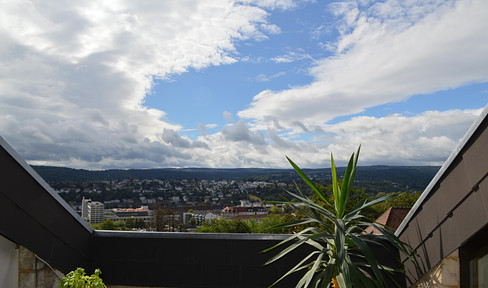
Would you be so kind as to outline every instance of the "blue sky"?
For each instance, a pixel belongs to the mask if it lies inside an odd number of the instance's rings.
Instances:
[[[198,123],[211,124],[217,124],[220,128],[228,122],[221,115],[225,111],[235,114],[241,110],[247,108],[253,97],[262,91],[268,89],[279,91],[295,86],[305,85],[311,82],[313,78],[308,72],[309,67],[314,64],[314,59],[320,59],[333,54],[320,47],[322,43],[332,41],[337,36],[337,32],[326,24],[333,25],[332,15],[327,2],[314,2],[310,3],[302,3],[293,9],[287,10],[278,9],[269,14],[269,22],[280,27],[281,33],[268,35],[266,39],[251,39],[236,44],[237,51],[234,56],[241,61],[231,65],[217,66],[197,70],[193,69],[179,75],[173,75],[167,80],[158,80],[152,90],[152,94],[146,98],[145,105],[167,111],[169,119],[189,130],[197,131]],[[199,134],[191,131],[181,131],[184,135],[194,138]],[[278,57],[284,58],[279,63]]]
[[[29,163],[93,169],[175,167],[289,167],[284,156],[288,155],[303,167],[329,167],[331,151],[342,165],[358,145],[362,145],[361,165],[441,165],[488,102],[488,23],[485,19],[488,8],[487,1],[386,1],[228,0],[170,1],[142,3],[121,0],[117,2],[93,1],[52,4],[26,1],[2,3],[0,17],[0,133]]]

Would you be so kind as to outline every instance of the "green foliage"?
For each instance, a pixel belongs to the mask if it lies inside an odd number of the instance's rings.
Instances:
[[[103,222],[95,224],[94,223],[90,223],[90,225],[93,229],[98,230],[127,230],[123,221],[119,221],[115,222],[111,219],[105,219]]]
[[[293,227],[280,227],[284,224],[294,220],[296,218],[291,214],[285,214],[281,215],[277,214],[271,214],[267,217],[263,218],[259,221],[255,220],[256,219],[251,218],[249,222],[250,224],[252,233],[267,234],[288,234],[294,232]]]
[[[378,204],[373,207],[382,213],[388,209],[388,208],[392,207],[411,208],[416,202],[421,195],[420,191],[415,193],[389,193],[398,196],[394,198]],[[379,193],[375,196],[378,197],[382,197],[390,194]]]
[[[171,209],[164,209],[158,205],[157,204],[158,208],[155,210],[155,214],[151,222],[148,226],[152,229],[156,231],[161,231],[174,232],[178,230],[178,222],[175,218],[175,212]]]
[[[283,212],[278,206],[274,205],[268,210],[268,214],[279,214],[283,213]]]
[[[98,230],[110,230],[131,231],[137,229],[141,229],[147,227],[142,219],[128,218],[125,222],[122,220],[115,221],[115,222],[111,219],[106,219],[102,222],[97,224],[90,223],[90,225],[93,229]]]
[[[248,233],[271,234],[285,234],[292,233],[295,229],[292,227],[278,227],[278,226],[289,222],[295,220],[295,216],[288,214],[271,214],[266,217],[259,220],[252,218],[248,221],[237,219],[229,219],[229,220],[222,218],[204,222],[201,226],[196,229],[196,232],[209,233]]]
[[[298,225],[306,228],[263,252],[267,252],[279,247],[288,246],[265,263],[269,264],[275,262],[304,244],[314,247],[314,251],[307,256],[294,267],[275,282],[272,286],[289,275],[296,272],[304,272],[303,276],[295,287],[330,287],[332,279],[336,280],[340,288],[353,287],[386,287],[386,282],[381,272],[393,273],[394,269],[379,264],[374,257],[370,246],[382,246],[382,241],[388,241],[402,253],[409,255],[410,248],[389,231],[373,223],[361,213],[376,204],[393,199],[397,195],[388,195],[368,202],[367,198],[363,198],[352,207],[349,202],[353,191],[352,187],[357,169],[357,164],[360,148],[357,152],[352,154],[342,180],[338,180],[334,161],[331,155],[332,177],[332,201],[328,201],[328,195],[324,194],[324,189],[320,189],[288,158],[290,163],[319,199],[323,201],[327,208],[306,196],[298,188],[298,193],[287,192],[295,201],[280,202],[289,205],[304,215],[303,219],[299,219],[276,227],[292,227]],[[373,235],[363,234],[364,229],[372,224],[384,235]]]
[[[125,222],[126,227],[133,230],[136,229],[141,229],[146,228],[146,225],[143,219],[139,218],[128,218]]]
[[[204,222],[203,225],[197,228],[195,232],[214,233],[251,233],[251,228],[248,222],[240,219],[235,219],[227,220],[223,218],[219,219],[212,219],[214,220]]]
[[[91,276],[86,275],[84,268],[77,268],[76,270],[69,272],[66,276],[62,278],[58,287],[59,288],[107,288],[103,281],[100,277],[101,271],[97,268]]]
[[[248,195],[249,199],[253,202],[261,202],[264,201],[260,198],[254,195]]]

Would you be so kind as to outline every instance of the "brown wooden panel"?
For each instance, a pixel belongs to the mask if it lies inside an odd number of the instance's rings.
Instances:
[[[451,210],[454,206],[458,204],[465,195],[471,190],[472,186],[468,179],[467,175],[466,164],[465,160],[463,159],[448,173],[447,177],[444,178],[440,184],[441,195],[444,199],[447,210]]]
[[[467,173],[467,178],[471,186],[474,186],[485,174],[488,170],[488,130],[485,125],[484,129],[479,133],[481,133],[476,140],[463,155],[463,157],[466,163]]]
[[[488,216],[485,211],[482,198],[480,193],[476,192],[470,195],[463,203],[454,212],[453,217],[460,235],[460,245],[466,241],[471,237],[488,222]]]

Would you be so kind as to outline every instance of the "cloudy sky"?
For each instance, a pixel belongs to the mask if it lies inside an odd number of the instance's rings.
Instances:
[[[289,167],[285,160],[286,154],[302,167],[328,167],[331,151],[341,164],[361,144],[360,165],[441,165],[488,102],[488,0],[439,1],[435,0],[389,1],[223,0],[128,1],[54,1],[2,0],[0,4],[0,134],[28,163],[93,169],[120,168],[187,167]]]

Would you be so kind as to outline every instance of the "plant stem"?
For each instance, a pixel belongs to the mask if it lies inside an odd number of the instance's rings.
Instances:
[[[340,288],[340,287],[335,277],[333,277],[331,282],[332,284],[332,288]]]

